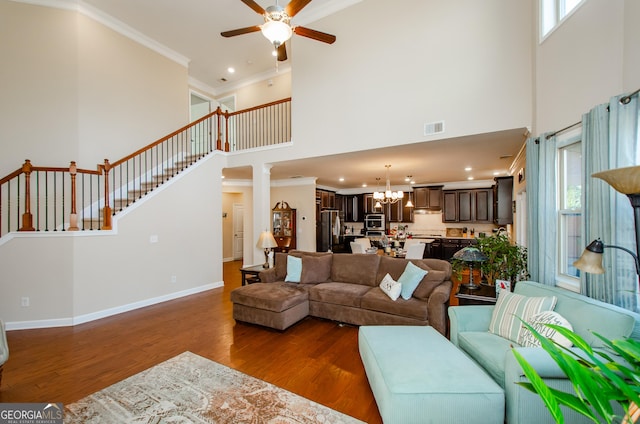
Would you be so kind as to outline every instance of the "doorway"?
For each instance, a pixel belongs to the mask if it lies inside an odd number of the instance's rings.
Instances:
[[[234,203],[233,206],[233,260],[239,260],[243,259],[243,250],[244,228],[244,209],[243,204],[238,203]]]

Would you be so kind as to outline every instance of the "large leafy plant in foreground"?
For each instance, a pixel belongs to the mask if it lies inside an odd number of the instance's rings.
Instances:
[[[536,371],[516,349],[511,349],[530,382],[517,383],[540,396],[557,423],[564,423],[564,418],[559,405],[564,405],[591,419],[596,423],[604,422],[608,423],[621,422],[626,424],[635,423],[640,415],[638,408],[640,404],[640,342],[633,339],[622,339],[610,340],[596,333],[593,334],[621,358],[616,361],[604,351],[594,351],[584,339],[566,328],[551,324],[546,325],[557,331],[571,341],[580,350],[576,351],[563,347],[541,335],[526,323],[523,323],[541,343],[541,347],[549,354],[571,381],[575,393],[566,393],[547,386]],[[616,416],[612,407],[612,402],[620,403],[626,413],[625,417]]]

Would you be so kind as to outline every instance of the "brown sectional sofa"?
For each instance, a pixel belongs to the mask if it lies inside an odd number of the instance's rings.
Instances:
[[[288,253],[276,253],[275,266],[260,273],[261,282],[239,287],[231,292],[234,319],[284,330],[308,315],[356,325],[430,325],[444,335],[447,328],[447,307],[452,286],[451,277],[451,263],[436,259],[409,260],[369,254],[342,254],[307,252],[293,250]],[[388,272],[395,281],[400,277],[409,261],[421,268],[429,271],[420,283],[408,301],[400,297],[393,302],[378,286]],[[288,254],[302,258],[302,269],[300,283],[285,282]]]

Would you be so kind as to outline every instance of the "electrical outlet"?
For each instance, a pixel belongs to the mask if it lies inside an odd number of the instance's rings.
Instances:
[[[176,283],[177,281],[177,277],[176,275],[172,275],[171,278],[171,283]]]
[[[29,307],[30,305],[30,298],[28,297],[22,297],[21,300],[21,306],[24,307]]]
[[[153,244],[153,243],[157,243],[158,241],[158,236],[156,235],[151,235],[149,241],[149,242]]]

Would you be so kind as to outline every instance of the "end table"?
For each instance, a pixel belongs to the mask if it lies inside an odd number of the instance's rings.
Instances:
[[[459,305],[479,305],[496,304],[496,295],[495,286],[482,285],[477,289],[469,289],[460,285],[455,296],[458,299]]]
[[[242,286],[253,283],[260,282],[259,273],[262,271],[268,269],[259,264],[254,266],[246,267],[240,269],[242,276]]]

